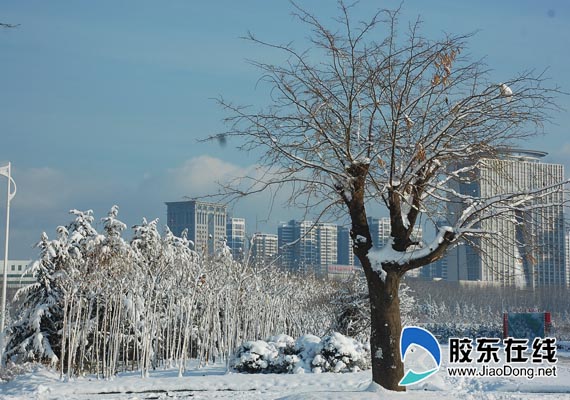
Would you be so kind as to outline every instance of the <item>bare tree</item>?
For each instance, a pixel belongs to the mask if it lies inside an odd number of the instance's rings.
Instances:
[[[227,111],[228,130],[209,139],[238,138],[241,150],[262,152],[259,162],[264,172],[258,175],[242,177],[227,186],[225,194],[235,198],[258,191],[282,189],[289,191],[291,205],[301,205],[321,215],[339,211],[350,216],[354,252],[364,269],[370,295],[371,327],[371,348],[373,356],[373,380],[388,390],[406,390],[398,385],[404,374],[399,348],[401,325],[398,291],[400,280],[406,272],[436,261],[463,238],[483,235],[477,222],[490,218],[509,218],[513,211],[541,206],[528,200],[561,189],[559,185],[485,197],[456,193],[449,182],[468,180],[483,158],[492,158],[519,140],[541,133],[550,112],[557,109],[554,99],[559,89],[544,87],[544,76],[527,72],[502,84],[491,80],[490,71],[481,61],[473,61],[465,54],[466,42],[472,35],[447,36],[440,40],[430,40],[420,35],[421,21],[410,24],[403,34],[397,31],[399,11],[379,10],[368,21],[353,23],[349,7],[339,2],[340,15],[330,29],[313,15],[293,3],[295,16],[311,30],[309,49],[298,50],[292,46],[265,42],[250,34],[245,38],[256,44],[280,51],[288,58],[281,64],[251,62],[262,71],[262,84],[269,88],[270,105],[260,110],[237,106],[221,98],[220,103]],[[370,257],[372,245],[366,210],[371,202],[379,202],[389,210],[392,238],[376,258]],[[421,218],[435,223],[448,202],[461,203],[463,211],[451,226],[441,227],[433,243],[416,243],[410,236]]]

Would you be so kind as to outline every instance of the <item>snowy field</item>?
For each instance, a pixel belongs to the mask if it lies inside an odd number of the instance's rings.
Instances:
[[[123,374],[108,382],[87,377],[61,383],[57,373],[44,369],[22,375],[7,383],[0,384],[0,400],[46,399],[131,399],[285,399],[289,400],[314,399],[400,399],[404,398],[433,400],[456,399],[570,399],[570,352],[558,352],[557,377],[528,379],[519,377],[469,378],[450,377],[447,373],[447,349],[444,348],[444,360],[441,370],[426,381],[410,388],[406,394],[387,392],[371,384],[371,371],[341,374],[326,373],[320,374],[271,374],[263,375],[227,373],[224,366],[217,365],[189,371],[181,378],[176,370],[154,371],[148,378],[142,379],[138,373]],[[422,363],[412,358],[408,365]]]

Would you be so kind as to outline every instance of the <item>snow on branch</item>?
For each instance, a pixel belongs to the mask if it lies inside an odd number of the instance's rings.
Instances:
[[[414,246],[410,247],[404,252],[394,250],[394,238],[390,238],[383,248],[379,250],[373,250],[368,254],[373,269],[384,281],[387,275],[387,270],[396,267],[402,273],[414,268],[420,267],[436,260],[442,256],[446,248],[455,240],[457,233],[454,228],[447,226],[442,226],[439,230],[435,238],[428,244],[422,247]]]

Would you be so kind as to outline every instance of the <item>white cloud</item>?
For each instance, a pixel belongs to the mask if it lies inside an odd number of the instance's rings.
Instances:
[[[236,165],[208,155],[204,155],[187,160],[179,167],[168,170],[166,176],[166,181],[172,188],[173,195],[186,196],[191,197],[217,193],[220,188],[219,184],[225,184],[236,178],[255,173],[255,166],[241,167]]]
[[[23,258],[34,257],[38,253],[30,247],[36,243],[44,230],[53,238],[57,226],[67,224],[72,220],[67,211],[74,208],[84,210],[93,209],[96,223],[104,216],[113,204],[120,206],[119,218],[129,226],[140,223],[143,217],[150,219],[159,218],[161,225],[166,222],[166,201],[177,201],[217,193],[220,188],[217,182],[226,182],[246,175],[259,177],[261,172],[256,165],[241,166],[213,156],[204,155],[186,160],[178,166],[162,171],[141,172],[138,179],[121,175],[103,176],[95,171],[60,170],[48,167],[42,168],[15,169],[13,175],[19,189],[12,203],[11,224],[11,253],[14,257]],[[276,233],[276,226],[279,221],[302,217],[302,211],[289,209],[282,205],[289,194],[285,190],[274,199],[269,191],[249,196],[227,206],[233,216],[246,218],[249,232],[258,231]],[[0,226],[4,227],[3,206],[0,210]]]
[[[204,155],[186,160],[179,166],[169,169],[162,174],[152,176],[146,175],[139,187],[139,197],[149,204],[152,203],[154,210],[160,210],[159,218],[165,221],[166,208],[163,202],[170,201],[179,201],[191,198],[218,194],[221,188],[219,184],[228,183],[234,179],[245,176],[260,177],[262,172],[257,165],[242,166],[208,155]],[[276,222],[302,216],[300,212],[288,209],[282,205],[289,194],[284,191],[273,200],[271,191],[265,192],[248,196],[228,205],[228,209],[233,216],[246,218],[248,226],[247,230],[251,232],[259,230],[276,233]],[[222,196],[218,201],[224,201]],[[218,200],[215,196],[212,201]]]

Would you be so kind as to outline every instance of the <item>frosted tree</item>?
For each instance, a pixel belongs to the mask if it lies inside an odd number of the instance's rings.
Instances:
[[[19,356],[26,360],[47,361],[51,364],[55,364],[59,359],[60,350],[60,332],[62,328],[63,314],[63,291],[60,284],[58,274],[62,262],[67,259],[66,238],[64,229],[60,229],[60,237],[56,240],[50,240],[46,234],[42,234],[40,242],[36,245],[40,250],[40,255],[38,260],[31,264],[29,271],[35,278],[36,282],[16,292],[16,299],[21,301],[18,313],[9,329],[9,338],[6,349],[6,357]]]
[[[167,227],[162,235],[158,230],[158,221],[144,221],[134,228],[133,240],[126,242],[122,235],[127,226],[118,219],[118,206],[113,206],[102,222],[102,232],[98,232],[93,225],[94,217],[91,211],[72,210],[73,220],[68,225],[57,227],[58,238],[50,241],[44,233],[39,244],[39,258],[31,266],[36,282],[19,291],[20,305],[15,319],[10,326],[8,357],[43,362],[58,367],[62,380],[90,371],[103,378],[110,378],[122,369],[138,370],[144,378],[152,369],[177,367],[181,376],[184,372],[189,358],[198,358],[201,366],[210,362],[228,361],[234,351],[244,340],[265,338],[282,333],[298,336],[305,332],[317,333],[330,324],[330,315],[314,305],[316,301],[327,305],[326,288],[321,282],[308,279],[291,280],[269,269],[256,272],[250,265],[238,263],[225,246],[216,256],[204,259],[192,249],[185,232],[178,238]]]
[[[310,30],[309,47],[297,48],[291,44],[268,43],[251,34],[246,38],[253,43],[283,54],[284,63],[252,62],[262,73],[259,87],[267,89],[269,105],[261,108],[243,107],[220,98],[220,103],[226,109],[228,130],[209,138],[237,141],[242,150],[260,154],[258,173],[240,178],[226,186],[230,199],[265,190],[275,192],[282,188],[288,194],[290,205],[304,207],[319,215],[333,213],[350,217],[354,253],[365,270],[370,297],[372,354],[384,355],[373,359],[373,381],[390,390],[406,390],[398,385],[404,372],[398,345],[401,331],[399,283],[405,273],[438,260],[452,247],[465,240],[494,232],[481,232],[480,221],[497,218],[512,222],[514,214],[542,207],[543,202],[533,201],[561,189],[561,185],[540,186],[530,190],[515,188],[510,192],[485,197],[474,193],[463,195],[452,189],[451,182],[475,182],[482,158],[493,158],[522,139],[541,133],[551,111],[557,109],[554,100],[558,89],[546,87],[544,77],[527,71],[509,80],[496,78],[484,64],[465,55],[469,35],[447,36],[438,41],[422,37],[420,20],[398,33],[398,11],[382,10],[372,14],[367,21],[353,22],[350,8],[340,1],[338,18],[329,26],[310,13],[294,5],[296,18]],[[372,255],[372,241],[367,219],[367,208],[372,202],[384,206],[390,216],[391,238],[382,251]],[[425,221],[433,223],[438,232],[432,243],[417,243],[412,236],[414,227]],[[459,203],[464,211],[448,224],[440,226],[436,223],[449,202]]]

